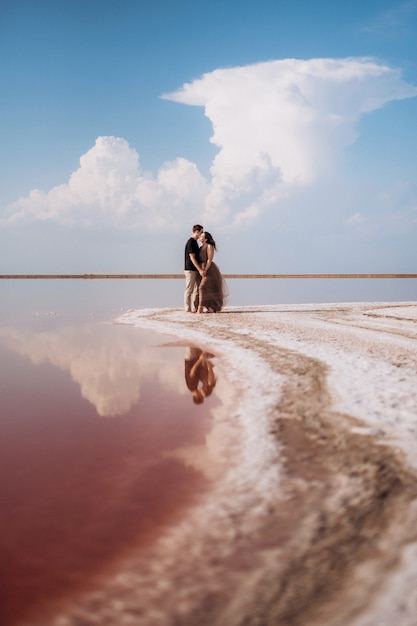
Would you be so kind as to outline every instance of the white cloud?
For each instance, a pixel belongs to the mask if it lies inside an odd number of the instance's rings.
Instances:
[[[365,218],[364,217],[360,212],[357,212],[351,216],[347,219],[347,223],[350,224],[359,224],[363,222]]]
[[[205,107],[206,116],[211,120],[214,130],[211,140],[220,150],[212,165],[212,186],[207,207],[211,218],[215,218],[221,208],[230,207],[229,213],[257,213],[296,186],[313,182],[340,158],[345,148],[354,142],[357,136],[357,123],[361,115],[381,107],[388,101],[410,97],[417,95],[417,89],[403,82],[397,71],[369,59],[348,58],[344,59],[280,60],[243,67],[215,71],[165,97],[178,102]],[[249,193],[256,195],[245,205],[241,202]]]
[[[182,158],[162,164],[156,179],[141,170],[138,153],[123,138],[109,137],[99,137],[92,148],[80,158],[80,166],[70,177],[69,182],[55,187],[47,193],[36,189],[25,198],[21,198],[7,208],[10,214],[8,221],[13,222],[22,219],[57,220],[70,226],[75,225],[88,226],[98,224],[120,226],[135,226],[148,230],[154,230],[163,225],[187,218],[188,214],[193,215],[196,199],[202,203],[207,190],[207,183],[194,164]]]
[[[301,186],[313,183],[339,162],[346,148],[357,138],[357,123],[361,115],[382,107],[386,102],[417,96],[417,88],[404,82],[398,71],[371,59],[349,58],[345,59],[278,60],[241,67],[215,70],[163,98],[203,108],[213,127],[212,142],[220,149],[212,163],[210,180],[204,179],[195,164],[181,158],[163,164],[155,177],[141,170],[138,154],[123,138],[99,137],[94,147],[81,157],[79,169],[72,174],[69,181],[46,192],[36,190],[9,206],[9,222],[25,219],[53,219],[67,224],[132,226],[151,231],[166,226],[182,228],[195,219],[195,207],[205,207],[201,218],[220,227],[255,220],[266,208],[279,208],[280,200]]]

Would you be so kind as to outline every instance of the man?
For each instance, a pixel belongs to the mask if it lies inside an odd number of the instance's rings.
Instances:
[[[186,281],[184,300],[185,312],[196,313],[198,306],[198,292],[200,280],[203,275],[203,270],[199,261],[199,247],[197,242],[203,231],[203,226],[197,224],[193,226],[193,233],[187,242],[185,248],[184,272]]]

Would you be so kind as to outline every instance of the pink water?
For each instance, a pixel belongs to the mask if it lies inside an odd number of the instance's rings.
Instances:
[[[150,336],[139,330],[89,322],[67,322],[62,319],[29,317],[18,326],[5,325],[0,330],[0,392],[1,396],[0,441],[0,623],[5,626],[38,619],[56,607],[56,603],[88,588],[98,577],[111,571],[132,549],[139,550],[150,546],[166,527],[175,523],[210,485],[202,475],[175,459],[175,450],[191,445],[203,444],[211,426],[211,409],[219,402],[215,393],[201,405],[194,404],[184,379],[185,345],[176,345],[173,338]]]

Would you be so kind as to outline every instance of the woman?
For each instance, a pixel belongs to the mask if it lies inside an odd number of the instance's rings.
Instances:
[[[201,246],[199,255],[200,257],[200,263],[203,269],[203,276],[200,283],[199,292],[199,301],[198,314],[203,312],[212,313],[220,311],[224,305],[225,301],[225,287],[223,278],[219,269],[213,260],[216,249],[216,244],[211,234],[204,230],[200,237]]]

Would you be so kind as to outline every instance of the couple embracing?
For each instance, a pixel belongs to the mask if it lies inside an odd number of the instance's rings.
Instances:
[[[216,249],[216,244],[211,234],[203,229],[203,225],[195,224],[193,228],[193,233],[187,242],[185,248],[185,257],[184,270],[186,282],[184,301],[185,311],[192,313],[214,313],[221,310],[225,302],[225,286],[221,272],[213,260]]]

